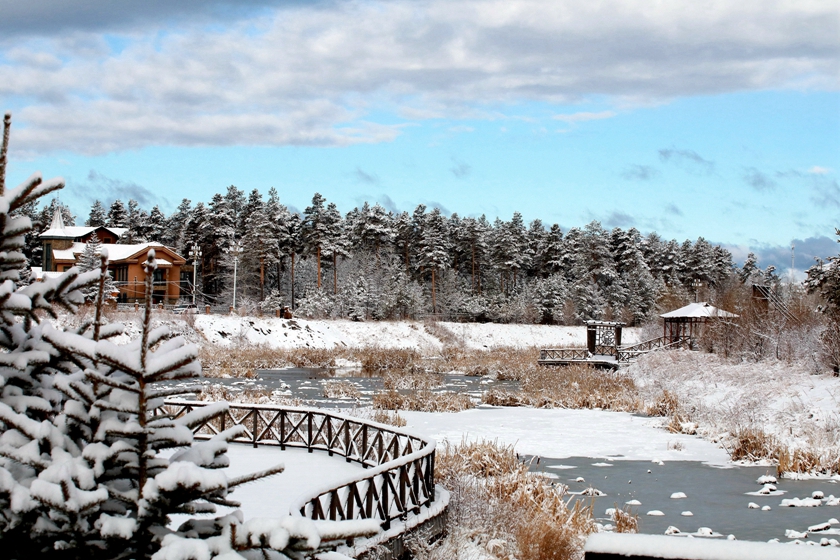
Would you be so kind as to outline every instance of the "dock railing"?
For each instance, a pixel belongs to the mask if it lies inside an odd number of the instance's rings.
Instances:
[[[383,529],[389,529],[393,520],[406,518],[409,513],[419,513],[421,508],[430,506],[435,500],[434,468],[436,443],[434,439],[421,437],[392,426],[316,409],[250,404],[231,404],[228,410],[193,429],[196,439],[207,439],[235,425],[244,426],[244,432],[235,442],[251,444],[256,448],[261,445],[307,449],[310,453],[317,450],[344,457],[347,462],[357,462],[369,470],[339,484],[317,490],[315,495],[302,497],[292,508],[292,513],[317,520],[380,519]],[[185,400],[167,400],[168,413],[176,418],[211,403]]]

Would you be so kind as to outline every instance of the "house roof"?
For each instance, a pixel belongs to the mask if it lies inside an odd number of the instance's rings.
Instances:
[[[145,260],[148,250],[153,248],[160,254],[156,259],[159,266],[170,266],[179,259],[185,262],[183,258],[170,249],[159,243],[155,242],[138,244],[101,244],[101,247],[107,249],[110,262],[113,263],[126,260],[139,259]],[[86,244],[79,242],[74,242],[71,248],[62,250],[53,249],[53,258],[56,262],[63,261],[75,261],[78,255],[84,252]],[[165,254],[167,258],[163,258]]]
[[[739,316],[713,306],[707,302],[700,302],[698,303],[692,303],[676,310],[660,315],[664,319],[672,318],[734,318]]]
[[[93,232],[98,229],[102,228],[112,233],[118,238],[122,236],[129,228],[124,228],[105,226],[65,226],[61,212],[57,210],[53,215],[52,221],[50,227],[39,235],[43,238],[75,239],[80,238]]]

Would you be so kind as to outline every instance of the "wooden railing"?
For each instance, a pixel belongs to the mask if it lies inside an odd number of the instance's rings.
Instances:
[[[551,360],[562,360],[566,361],[575,360],[586,360],[591,356],[586,348],[561,348],[559,349],[541,349],[539,359],[540,361]]]
[[[233,404],[226,411],[193,429],[196,439],[208,439],[234,425],[243,426],[244,432],[235,442],[274,446],[304,448],[311,452],[318,450],[344,457],[347,462],[357,462],[370,471],[336,485],[321,489],[313,496],[307,496],[291,507],[293,512],[312,519],[344,520],[349,519],[380,519],[384,529],[389,529],[392,520],[405,518],[409,512],[419,513],[421,507],[428,506],[435,500],[434,466],[436,442],[430,438],[423,438],[393,427],[361,419],[314,409],[285,407],[275,405]],[[168,399],[166,412],[175,418],[210,403]]]
[[[632,345],[618,348],[617,357],[618,361],[622,363],[633,361],[642,355],[654,350],[675,348],[688,345],[689,341],[688,337],[680,337],[675,340],[670,341],[665,336],[652,339]]]

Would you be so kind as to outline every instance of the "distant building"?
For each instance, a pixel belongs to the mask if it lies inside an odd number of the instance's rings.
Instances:
[[[65,226],[60,211],[56,211],[49,228],[39,235],[43,245],[43,258],[42,275],[47,276],[65,271],[77,265],[80,256],[84,251],[86,243],[96,234],[103,248],[107,248],[110,262],[109,271],[120,291],[118,302],[142,302],[144,298],[144,274],[142,266],[150,249],[154,248],[156,253],[157,269],[154,274],[153,303],[175,303],[181,295],[181,267],[186,263],[185,259],[169,248],[159,243],[117,244],[117,241],[128,229],[104,226],[92,227]]]
[[[688,339],[693,344],[701,334],[704,326],[710,322],[738,318],[738,315],[715,307],[705,301],[697,303],[691,303],[679,309],[660,315],[663,319],[663,334],[668,344]]]

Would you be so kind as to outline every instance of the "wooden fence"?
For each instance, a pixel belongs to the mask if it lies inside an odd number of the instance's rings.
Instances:
[[[617,360],[621,363],[628,363],[635,360],[640,356],[654,350],[665,349],[672,349],[680,347],[688,347],[689,341],[688,337],[679,338],[674,341],[669,341],[665,336],[652,339],[636,344],[617,348]]]
[[[428,506],[435,500],[434,468],[436,443],[433,439],[420,437],[394,427],[316,409],[285,407],[277,405],[231,404],[227,411],[194,428],[196,439],[207,439],[235,425],[244,426],[244,433],[235,442],[274,446],[304,448],[311,452],[317,450],[344,457],[346,461],[360,463],[368,471],[341,484],[322,489],[315,495],[303,499],[292,508],[303,516],[318,520],[380,519],[384,529],[390,528],[391,521],[405,518],[409,512],[419,513],[421,507]],[[176,418],[211,403],[180,400],[167,400],[167,413]]]

